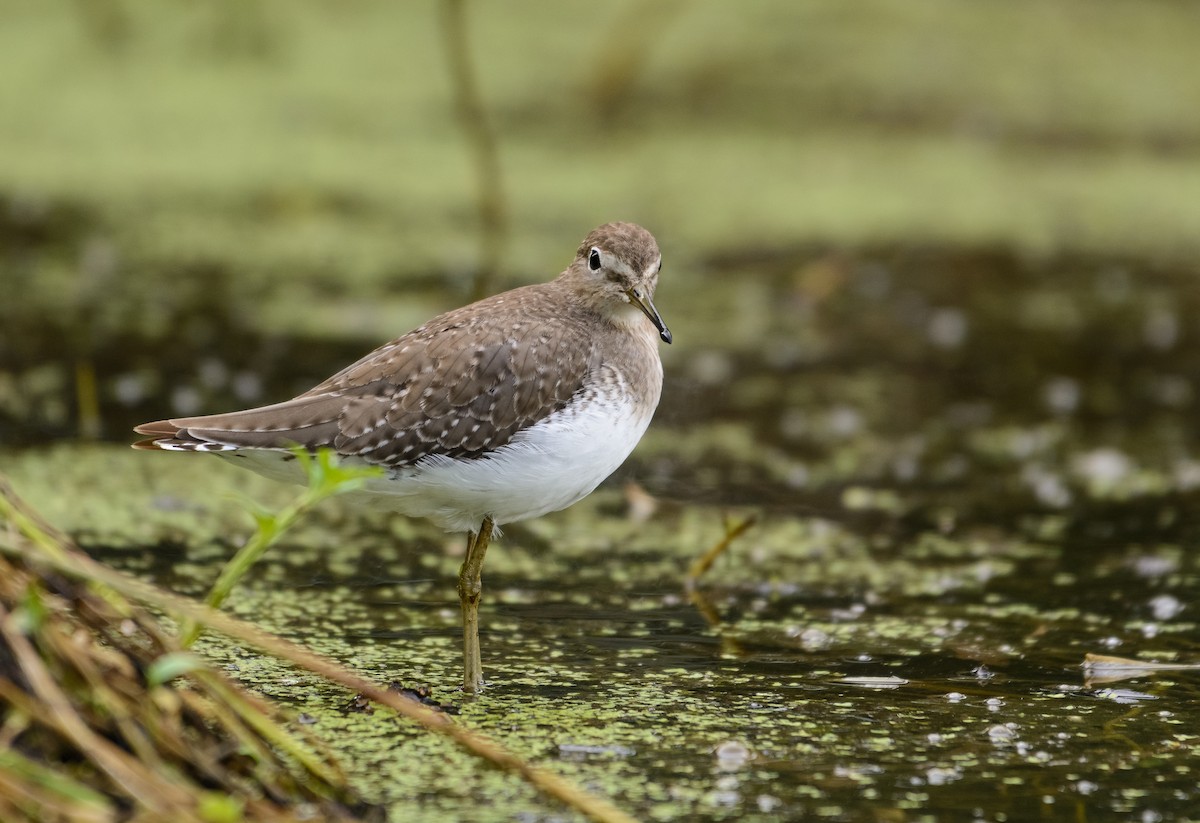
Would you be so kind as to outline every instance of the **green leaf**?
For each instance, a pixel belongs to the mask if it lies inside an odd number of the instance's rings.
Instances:
[[[14,612],[14,618],[21,634],[30,635],[36,633],[46,621],[48,613],[42,598],[40,589],[31,582],[26,588],[20,605]]]
[[[245,804],[243,800],[234,796],[213,792],[208,792],[202,797],[197,807],[197,812],[200,818],[207,823],[239,823],[244,820]]]
[[[196,655],[186,652],[173,652],[158,658],[146,668],[146,679],[149,686],[154,687],[162,685],[177,677],[195,670],[204,668],[204,663]]]

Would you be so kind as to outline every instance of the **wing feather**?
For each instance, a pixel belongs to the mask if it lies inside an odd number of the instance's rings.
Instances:
[[[586,319],[561,310],[562,302],[547,299],[556,282],[521,288],[448,313],[368,354],[302,395],[284,402],[233,413],[158,421],[137,427],[136,431],[151,437],[138,447],[183,449],[238,448],[280,449],[298,444],[312,450],[326,446],[380,465],[405,466],[430,456],[478,457],[509,442],[516,433],[564,406],[585,384],[591,371],[593,346],[581,338]]]

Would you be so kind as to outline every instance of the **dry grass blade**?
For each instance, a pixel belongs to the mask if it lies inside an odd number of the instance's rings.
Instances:
[[[214,819],[294,820],[301,805],[327,821],[373,819],[382,812],[359,803],[330,759],[310,754],[321,745],[310,738],[302,747],[281,725],[284,717],[213,670],[198,667],[162,682],[153,673],[180,651],[175,639],[161,630],[153,617],[110,586],[95,585],[77,565],[82,556],[62,535],[49,528],[0,481],[0,741],[0,820],[116,821],[138,815],[187,823]]]
[[[516,774],[546,794],[594,820],[604,823],[633,823],[633,819],[601,798],[591,795],[561,777],[526,762],[492,740],[454,723],[450,718],[407,697],[377,686],[334,662],[219,611],[170,593],[98,563],[68,543],[60,544],[57,551],[39,552],[34,547],[51,540],[43,534],[21,546],[20,535],[0,533],[0,563],[16,565],[31,554],[37,557],[35,564],[47,570],[39,574],[44,579],[55,578],[74,593],[82,592],[91,607],[115,614],[105,601],[74,581],[85,581],[119,597],[147,605],[215,631],[322,676],[391,709],[433,731],[449,737],[462,748],[491,765]],[[0,477],[0,520],[23,523],[25,528],[35,528],[40,519],[12,491],[10,486]],[[310,763],[307,767],[308,782],[320,786],[329,795],[316,798],[330,804],[324,819],[336,820],[346,810],[344,786],[323,781],[320,768]],[[189,711],[176,708],[166,721],[145,721],[149,729],[157,722],[165,733],[186,725],[204,703],[191,698],[188,692],[175,691],[166,696]],[[153,626],[141,631],[141,638],[154,646],[153,653],[140,657],[139,671],[165,655],[179,650]],[[251,729],[241,734],[256,734],[263,719],[262,702],[241,694],[240,722]],[[207,669],[202,675],[189,675],[188,680],[198,690],[212,677],[223,685],[209,696],[215,702],[224,690],[239,691],[218,673]],[[0,648],[0,701],[4,701],[3,684],[5,662]],[[268,796],[289,796],[289,785],[275,786]],[[265,814],[246,812],[249,819],[271,820],[269,806]],[[11,587],[6,579],[0,586],[0,598]],[[288,746],[281,738],[269,741],[275,746]],[[288,755],[303,754],[299,749],[289,748]],[[143,615],[131,605],[139,621]],[[179,814],[178,821],[193,819]],[[278,761],[270,767],[282,769]]]

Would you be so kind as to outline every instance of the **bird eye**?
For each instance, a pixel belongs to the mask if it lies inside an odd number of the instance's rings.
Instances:
[[[658,266],[656,270],[656,274],[661,272],[663,266],[663,262],[661,256],[659,262]]]
[[[601,266],[601,257],[599,249],[595,248],[592,248],[589,253],[588,262],[589,269],[594,272],[600,270]]]

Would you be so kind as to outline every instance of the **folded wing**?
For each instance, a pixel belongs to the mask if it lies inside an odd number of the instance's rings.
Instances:
[[[486,303],[451,312],[382,347],[302,395],[281,403],[232,413],[157,421],[139,426],[134,430],[149,437],[136,448],[195,451],[228,451],[245,449],[332,448],[341,454],[388,466],[407,466],[431,455],[473,458],[508,443],[517,432],[561,408],[584,384],[592,365],[591,347],[562,344],[579,330],[569,317],[526,317],[514,327],[511,311],[514,293],[509,293],[504,311],[489,311]]]

